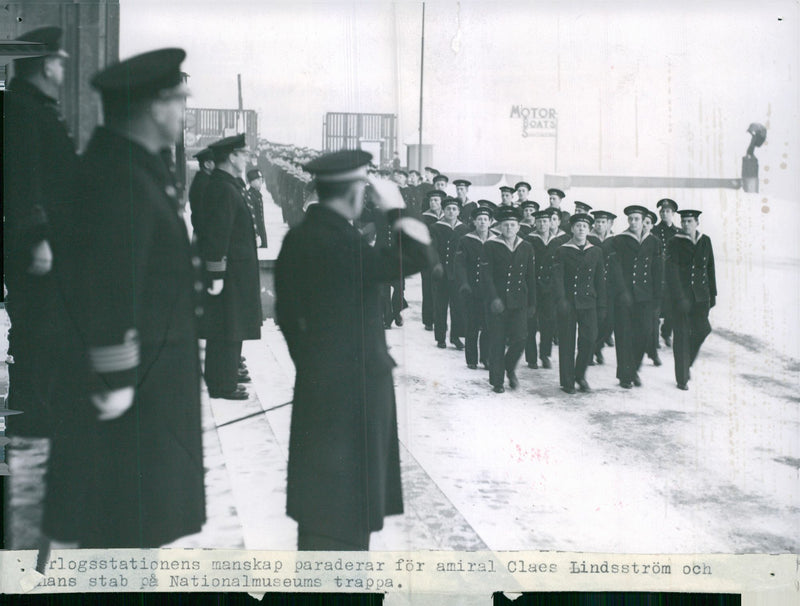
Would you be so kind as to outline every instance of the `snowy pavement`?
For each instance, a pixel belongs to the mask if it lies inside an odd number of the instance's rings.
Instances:
[[[661,348],[662,368],[646,362],[641,372],[644,387],[625,391],[616,384],[614,348],[605,348],[606,364],[589,368],[588,378],[594,393],[567,396],[558,389],[557,351],[552,370],[519,369],[520,389],[492,394],[486,370],[468,370],[461,351],[436,349],[432,333],[424,331],[419,317],[420,285],[418,276],[407,281],[405,326],[387,331],[391,353],[399,365],[395,372],[406,514],[388,518],[384,530],[372,536],[372,550],[439,549],[456,550],[503,549],[567,550],[628,553],[751,552],[797,552],[800,548],[800,402],[797,327],[798,258],[791,225],[761,216],[763,237],[782,247],[777,253],[756,239],[740,238],[744,223],[707,221],[710,235],[737,245],[716,247],[720,300],[711,314],[712,331],[694,367],[688,393],[675,389],[672,352]],[[177,541],[173,546],[295,549],[296,524],[285,515],[286,466],[294,368],[282,337],[272,320],[265,321],[260,341],[245,342],[244,352],[253,380],[249,401],[211,400],[203,394],[209,520],[201,533]],[[14,478],[28,488],[11,500],[17,519],[35,522],[36,494],[41,492],[42,451],[19,458],[33,469]],[[275,258],[284,232],[279,209],[264,196],[270,246],[264,258]],[[734,201],[743,214],[749,212],[744,201]],[[725,229],[723,239],[711,231]]]

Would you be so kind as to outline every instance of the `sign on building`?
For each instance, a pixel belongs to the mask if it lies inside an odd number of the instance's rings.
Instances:
[[[520,105],[511,105],[510,118],[520,122],[522,138],[533,137],[557,137],[557,125],[558,121],[556,109],[554,108],[532,107]]]

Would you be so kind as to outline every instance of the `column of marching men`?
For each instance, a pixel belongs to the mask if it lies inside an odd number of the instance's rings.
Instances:
[[[587,380],[587,367],[605,364],[604,347],[615,346],[619,386],[629,389],[643,385],[639,371],[646,355],[655,366],[661,366],[659,335],[667,347],[674,346],[676,384],[680,390],[688,390],[689,368],[709,331],[708,312],[715,303],[716,287],[711,240],[698,232],[700,210],[680,209],[675,201],[664,197],[656,202],[657,213],[638,203],[624,208],[626,227],[614,233],[615,214],[574,199],[574,214],[561,207],[567,194],[556,188],[547,189],[548,204],[543,208],[530,197],[533,188],[527,181],[499,188],[499,202],[469,199],[470,181],[454,179],[455,197],[446,192],[451,180],[430,166],[424,172],[370,169],[378,177],[396,181],[407,204],[407,214],[421,218],[430,228],[434,257],[430,268],[422,272],[421,316],[425,331],[432,331],[437,348],[464,350],[467,368],[489,370],[489,384],[497,394],[519,386],[516,368],[522,356],[529,369],[552,369],[553,346],[557,346],[560,389],[569,394],[592,391]],[[401,312],[407,306],[401,281],[385,288],[384,328],[403,324]],[[363,234],[378,246],[389,246],[388,232],[373,217],[368,204],[358,224]],[[674,224],[679,214],[680,228]]]
[[[428,166],[423,173],[366,169],[369,153],[344,152],[324,155],[312,150],[271,143],[262,145],[254,168],[244,134],[222,138],[196,155],[200,168],[188,191],[196,241],[190,240],[170,160],[180,133],[188,89],[180,73],[185,51],[175,48],[150,51],[110,65],[89,80],[102,101],[103,117],[80,158],[59,114],[57,99],[68,57],[61,46],[61,29],[47,26],[19,38],[42,44],[43,56],[16,60],[4,103],[4,254],[9,330],[9,407],[26,413],[6,418],[11,435],[48,437],[51,443],[42,529],[51,546],[111,547],[157,547],[200,530],[206,517],[200,397],[202,373],[211,397],[242,400],[249,377],[241,355],[242,341],[260,339],[261,321],[258,248],[268,246],[260,188],[263,183],[296,235],[314,237],[315,229],[338,234],[328,245],[333,262],[370,301],[367,309],[345,288],[341,300],[362,315],[376,356],[351,376],[380,367],[380,400],[389,420],[395,415],[390,367],[383,330],[403,323],[405,276],[422,269],[422,322],[437,347],[462,349],[469,369],[486,368],[495,393],[519,386],[515,367],[524,353],[529,368],[551,369],[552,346],[558,344],[559,380],[564,392],[588,391],[587,366],[603,363],[602,350],[614,334],[618,378],[623,388],[642,385],[638,371],[646,354],[658,365],[658,329],[667,344],[672,334],[677,386],[687,390],[691,366],[710,328],[708,316],[717,299],[712,241],[697,230],[700,211],[681,209],[669,198],[658,201],[659,216],[640,205],[625,208],[629,228],[614,235],[614,215],[576,200],[572,216],[561,208],[565,192],[550,188],[547,209],[530,199],[530,183],[501,188],[500,203],[469,199],[469,180],[454,179],[456,197],[445,194],[450,179]],[[395,438],[383,443],[393,457],[392,486],[400,485]],[[293,327],[306,339],[316,317],[297,316]],[[199,339],[206,340],[205,370],[201,373]],[[673,225],[674,212],[680,213],[681,230]],[[300,245],[295,251],[301,261],[308,250]],[[297,277],[283,272],[284,287]],[[375,519],[366,531],[378,529],[383,521]]]

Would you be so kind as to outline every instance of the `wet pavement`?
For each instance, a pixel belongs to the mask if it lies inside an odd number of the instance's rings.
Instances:
[[[419,314],[420,284],[417,276],[407,282],[405,324],[387,331],[390,352],[399,365],[395,373],[406,514],[386,519],[386,528],[372,537],[373,550],[434,549],[474,550],[531,549],[630,553],[691,552],[771,553],[800,551],[800,393],[797,380],[800,367],[791,337],[771,338],[769,332],[741,324],[742,311],[721,303],[711,314],[713,330],[692,370],[690,392],[676,390],[671,351],[660,349],[663,366],[657,368],[646,360],[641,372],[643,387],[623,391],[614,377],[614,348],[605,348],[606,364],[588,369],[593,393],[567,396],[559,390],[557,362],[551,370],[519,368],[520,388],[503,394],[491,393],[486,370],[468,370],[461,351],[436,349],[432,334],[423,330]],[[244,352],[253,380],[249,401],[210,400],[203,394],[209,520],[202,533],[176,541],[175,546],[295,549],[296,525],[284,514],[287,450],[294,369],[281,335],[272,320],[265,321],[261,341],[245,342]],[[22,527],[35,523],[35,493],[42,483],[14,468],[14,482],[27,487],[24,497],[12,490],[12,512]],[[266,204],[270,249],[273,258],[283,231],[279,210]],[[29,467],[41,468],[44,454],[31,448],[16,452]],[[718,260],[721,285],[725,289],[728,266],[725,258]],[[787,279],[796,281],[797,265],[788,264]],[[770,316],[786,318],[793,316],[783,308]],[[769,329],[785,331],[779,323]]]

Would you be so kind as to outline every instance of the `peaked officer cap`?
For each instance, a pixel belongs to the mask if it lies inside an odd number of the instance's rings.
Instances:
[[[188,88],[183,82],[183,75],[181,71],[181,64],[186,56],[185,50],[178,48],[164,48],[140,54],[113,64],[92,76],[90,83],[101,94],[104,104],[127,104],[131,101],[155,98],[165,93],[171,93],[188,97]]]
[[[548,195],[555,195],[563,199],[565,197],[565,193],[561,190],[556,188],[551,188],[547,190]]]
[[[674,212],[678,212],[678,206],[676,202],[671,199],[665,198],[658,201],[656,205],[657,208],[663,208],[661,207],[671,208]]]
[[[367,168],[373,157],[371,153],[358,149],[353,150],[343,150],[323,155],[305,164],[303,168],[314,175],[317,181],[321,183],[347,182],[365,179],[367,175]]]
[[[237,135],[226,137],[213,143],[208,146],[213,152],[215,161],[219,162],[225,160],[229,154],[238,149],[246,148],[247,144],[245,138],[245,134],[243,133]]]

